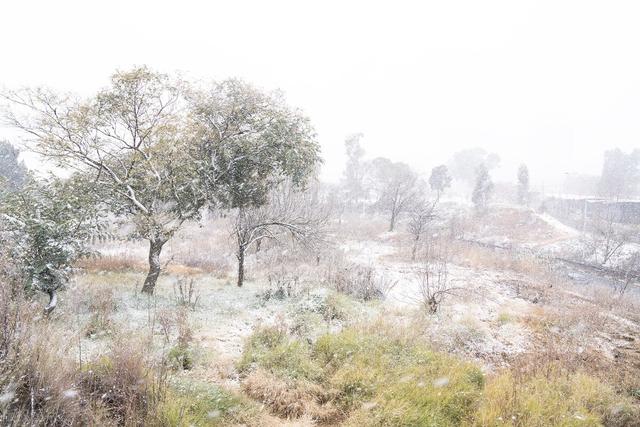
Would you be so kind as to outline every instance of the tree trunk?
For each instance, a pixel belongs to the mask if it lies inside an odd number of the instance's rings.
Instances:
[[[240,248],[238,252],[237,259],[238,257],[238,270],[237,285],[238,287],[242,287],[244,280],[244,260],[245,252],[244,248]]]
[[[420,236],[418,233],[415,237],[414,243],[412,249],[412,253],[411,260],[414,261],[415,261],[416,255],[417,250],[420,237]]]
[[[55,289],[47,290],[47,294],[49,295],[49,302],[47,306],[45,307],[44,311],[47,316],[49,314],[56,308],[57,304],[57,294]]]
[[[161,271],[160,256],[163,246],[166,240],[158,239],[151,239],[150,241],[149,258],[148,256],[149,264],[149,271],[142,288],[142,292],[151,295],[153,294],[156,283]]]
[[[394,211],[393,210],[391,216],[390,221],[389,232],[393,232],[395,227],[396,217],[396,212]]]

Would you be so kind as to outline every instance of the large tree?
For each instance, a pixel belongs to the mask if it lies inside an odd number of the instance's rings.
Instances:
[[[498,155],[494,153],[489,153],[484,149],[476,147],[459,151],[455,153],[449,162],[449,169],[454,179],[464,182],[469,186],[474,185],[476,177],[476,171],[482,164],[489,171],[499,165],[500,159]]]
[[[143,67],[113,74],[109,86],[86,100],[39,89],[4,94],[11,102],[28,110],[22,117],[14,108],[7,113],[8,122],[30,135],[31,148],[62,166],[78,170],[87,175],[104,194],[109,208],[117,214],[129,216],[135,224],[137,234],[149,241],[149,271],[142,288],[143,292],[152,294],[161,270],[160,255],[164,245],[186,221],[198,217],[201,207],[208,201],[227,206],[238,206],[264,203],[267,192],[276,177],[287,175],[301,182],[311,165],[317,162],[317,145],[307,119],[286,107],[280,98],[264,94],[239,81],[229,80],[206,89],[192,88],[186,83]]]
[[[86,100],[41,89],[32,89],[6,94],[13,103],[27,109],[26,115],[20,116],[13,110],[7,115],[10,123],[29,134],[32,149],[47,158],[55,160],[58,166],[77,170],[89,177],[108,199],[107,205],[116,213],[129,216],[135,224],[137,234],[149,241],[149,270],[142,291],[151,294],[160,273],[160,256],[163,246],[179,228],[183,222],[196,216],[204,200],[196,169],[192,167],[188,152],[191,140],[185,126],[185,115],[182,108],[182,86],[165,75],[155,73],[143,67],[113,74],[109,86]]]
[[[377,208],[389,215],[389,231],[393,231],[400,215],[409,209],[419,196],[420,190],[418,175],[406,164],[401,162],[394,162],[385,158],[377,158],[372,161],[373,178],[378,198],[376,204]]]
[[[439,199],[441,195],[445,190],[451,186],[452,179],[448,172],[448,168],[444,165],[440,165],[433,168],[429,179],[429,183],[432,190],[436,192],[436,199],[440,200]]]
[[[207,200],[217,206],[227,208],[254,207],[266,203],[271,190],[286,180],[291,182],[293,186],[304,187],[308,178],[316,171],[321,161],[314,130],[309,121],[300,111],[289,107],[280,92],[264,93],[239,80],[228,80],[205,90],[190,91],[189,102],[191,113],[190,124],[195,140],[193,156],[206,192]]]

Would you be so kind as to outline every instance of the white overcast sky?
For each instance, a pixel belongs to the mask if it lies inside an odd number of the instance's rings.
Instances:
[[[528,162],[534,183],[549,182],[568,173],[600,173],[603,150],[616,146],[626,150],[640,146],[640,1],[385,1],[131,1],[62,1],[4,0],[0,1],[0,84],[12,88],[24,85],[45,85],[87,94],[104,85],[113,70],[144,64],[164,72],[181,71],[197,79],[241,77],[263,88],[284,90],[291,104],[302,108],[314,122],[325,157],[324,178],[338,180],[344,166],[343,143],[346,134],[364,132],[363,144],[369,156],[384,156],[408,162],[423,172],[447,160],[454,151],[478,145],[501,155],[503,167],[495,173],[498,179],[515,179],[515,167],[521,162]]]

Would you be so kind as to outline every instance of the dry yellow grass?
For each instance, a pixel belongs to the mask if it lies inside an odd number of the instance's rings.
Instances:
[[[297,418],[306,412],[307,406],[316,398],[312,392],[314,388],[310,383],[308,388],[304,386],[299,382],[294,382],[281,379],[261,369],[258,369],[247,376],[242,383],[242,390],[249,396],[257,400],[266,405],[273,414],[287,418]],[[315,389],[319,389],[316,385]]]

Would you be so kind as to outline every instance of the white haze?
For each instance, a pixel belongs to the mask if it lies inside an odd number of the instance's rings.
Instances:
[[[344,168],[343,140],[349,133],[364,132],[363,144],[370,157],[379,156],[405,161],[424,173],[459,149],[480,146],[501,156],[503,165],[493,173],[497,180],[514,180],[517,164],[528,163],[534,185],[557,183],[568,173],[599,174],[604,150],[617,146],[627,151],[640,145],[640,3],[632,1],[439,2],[249,1],[104,1],[4,1],[0,4],[1,84],[8,87],[42,85],[88,93],[104,85],[112,71],[142,64],[165,72],[181,71],[194,78],[223,78],[237,75],[267,89],[282,88],[291,104],[301,107],[315,124],[323,150],[325,180],[338,181]],[[15,133],[2,129],[0,135],[13,138]]]

